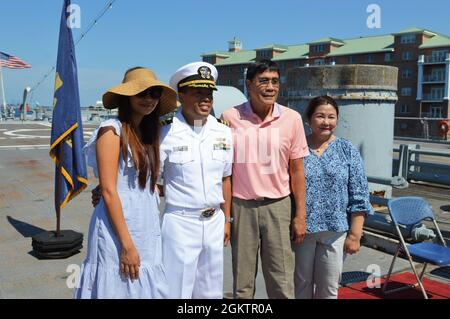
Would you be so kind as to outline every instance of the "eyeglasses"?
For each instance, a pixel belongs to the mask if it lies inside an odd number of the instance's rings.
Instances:
[[[160,99],[162,95],[162,88],[160,87],[151,87],[137,94],[136,93],[136,97],[141,98],[145,98],[145,97],[149,96],[153,99]]]
[[[280,83],[280,79],[278,78],[258,78],[257,81],[258,85],[264,86],[268,86],[271,82],[274,87],[278,87]]]

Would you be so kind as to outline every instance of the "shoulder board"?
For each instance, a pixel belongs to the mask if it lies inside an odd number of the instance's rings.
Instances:
[[[229,127],[230,125],[231,124],[227,121],[223,120],[219,118],[216,118],[218,122],[225,125]]]
[[[164,120],[160,121],[160,125],[163,126],[171,124],[173,121],[173,117],[169,117],[171,118],[168,118]]]

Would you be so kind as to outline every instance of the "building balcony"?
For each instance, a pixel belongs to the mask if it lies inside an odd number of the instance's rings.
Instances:
[[[424,74],[422,83],[445,83],[445,77],[443,76],[429,75],[425,75]]]
[[[442,102],[444,98],[444,96],[433,94],[432,94],[427,93],[422,95],[422,102]]]
[[[441,119],[442,117],[441,113],[439,112],[422,112],[421,117],[426,120],[430,120],[435,121],[432,119]]]
[[[446,56],[424,56],[424,64],[444,64],[446,59]]]

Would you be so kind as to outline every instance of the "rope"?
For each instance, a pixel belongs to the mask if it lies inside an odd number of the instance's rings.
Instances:
[[[113,3],[118,0],[109,0],[107,4],[105,6],[96,17],[89,25],[85,32],[83,32],[75,43],[74,46],[76,47],[86,36],[91,30],[112,7]],[[34,91],[36,91],[38,87],[46,81],[49,76],[53,74],[56,69],[56,66],[53,66],[43,77],[38,83],[31,88],[30,97],[30,101],[31,103]]]

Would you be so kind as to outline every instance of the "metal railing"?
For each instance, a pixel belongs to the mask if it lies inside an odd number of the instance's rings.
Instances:
[[[428,149],[421,149],[419,144],[401,144],[398,148],[394,148],[394,153],[399,153],[398,160],[394,159],[394,175],[401,177],[408,181],[418,181],[446,185],[450,185],[450,151],[444,150],[439,151]],[[424,158],[425,155],[428,158]]]
[[[391,178],[380,177],[376,176],[371,176],[369,175],[367,176],[368,182],[373,183],[379,184],[393,186],[391,187],[402,189],[407,188],[409,185],[405,178],[399,176],[395,176]]]
[[[426,93],[422,95],[422,100],[431,101],[442,101],[444,98],[444,94],[434,94]]]
[[[441,105],[433,106],[432,107],[424,108],[421,113],[422,117],[395,117],[394,120],[395,139],[412,140],[419,142],[450,143],[450,131],[446,134],[441,128],[442,122],[450,123],[450,119],[446,117],[441,117],[441,115],[444,111],[444,109]],[[408,115],[411,113],[407,113],[404,115]]]
[[[445,76],[441,75],[442,76],[430,75],[424,75],[423,78],[423,82],[445,82]]]
[[[437,56],[433,56],[433,55],[431,56],[425,56],[424,58],[424,62],[427,63],[441,63],[445,62],[446,56],[441,55]]]

